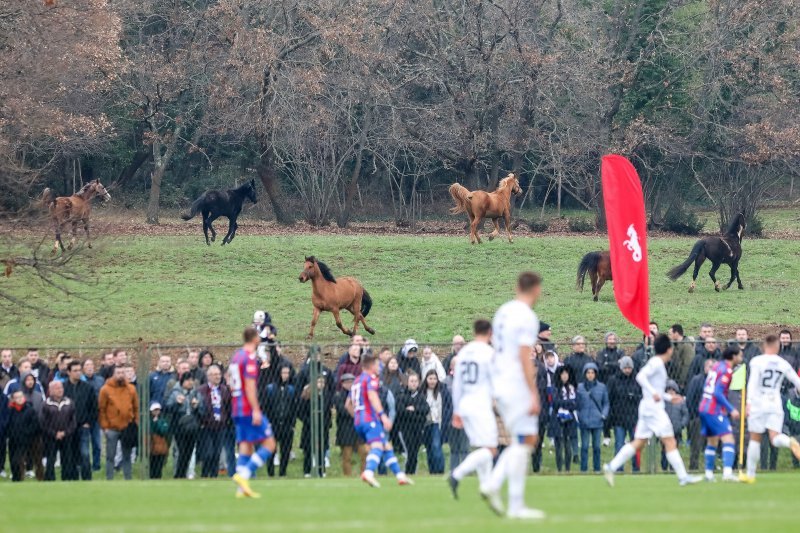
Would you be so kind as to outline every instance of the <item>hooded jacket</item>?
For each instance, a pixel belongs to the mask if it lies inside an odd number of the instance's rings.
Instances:
[[[419,376],[422,381],[421,365],[418,357],[419,351],[419,347],[414,339],[407,339],[397,356],[400,369],[404,374],[408,374],[409,369],[414,370]],[[417,356],[409,357],[409,353],[412,348],[416,350]]]
[[[672,424],[676,436],[680,437],[681,431],[688,425],[689,415],[686,399],[682,399],[679,403],[665,402],[665,410]],[[680,389],[674,380],[669,380],[666,385],[667,390],[673,390],[677,393],[680,394]]]
[[[30,445],[31,439],[40,432],[40,427],[38,418],[32,406],[27,401],[21,406],[11,403],[9,405],[9,415],[6,431],[11,447],[26,447]]]
[[[612,426],[616,426],[628,428],[632,428],[636,425],[638,417],[638,405],[642,398],[642,394],[641,387],[636,380],[633,372],[628,376],[621,371],[608,382],[608,391],[610,407],[609,421]]]
[[[584,381],[578,385],[577,391],[578,401],[578,419],[581,428],[590,429],[596,429],[603,428],[605,419],[609,416],[609,400],[606,385],[598,381],[588,381],[585,377],[588,370],[594,370],[597,375],[598,367],[594,362],[585,364],[583,371]]]
[[[139,400],[135,387],[125,380],[120,383],[112,377],[107,380],[105,385],[101,388],[98,401],[98,419],[100,427],[105,430],[123,431],[131,422],[139,421]]]

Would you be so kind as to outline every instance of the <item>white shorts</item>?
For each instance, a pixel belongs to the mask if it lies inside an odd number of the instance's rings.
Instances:
[[[639,417],[634,434],[634,439],[648,439],[654,436],[659,438],[674,437],[674,432],[672,424],[665,410],[661,409],[645,413],[640,412]]]
[[[772,410],[766,411],[751,411],[750,415],[747,420],[749,433],[761,434],[768,430],[771,430],[779,433],[783,431],[784,416],[784,412]]]
[[[500,414],[506,430],[511,438],[530,436],[539,434],[539,428],[538,417],[529,414],[531,402],[530,395],[522,395],[503,397],[497,398],[497,409]]]
[[[489,447],[495,449],[498,445],[498,428],[496,419],[490,407],[478,410],[473,410],[461,416],[463,426],[471,446],[477,448]]]

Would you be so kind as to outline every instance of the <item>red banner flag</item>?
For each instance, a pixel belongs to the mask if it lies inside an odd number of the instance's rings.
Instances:
[[[601,178],[608,232],[615,299],[622,314],[645,335],[649,335],[649,286],[646,235],[646,215],[643,194],[640,179],[633,165],[625,158],[619,155],[607,155],[602,158]]]

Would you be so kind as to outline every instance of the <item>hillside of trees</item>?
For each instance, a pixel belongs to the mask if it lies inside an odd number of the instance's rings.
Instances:
[[[447,203],[446,186],[456,180],[471,188],[491,188],[509,171],[520,175],[527,205],[561,204],[593,210],[602,226],[599,165],[601,155],[614,151],[630,158],[640,172],[653,225],[682,216],[688,205],[702,203],[718,211],[721,222],[740,209],[753,218],[762,202],[784,196],[792,188],[800,159],[800,6],[793,0],[0,0],[0,211],[7,213],[27,208],[46,186],[68,195],[89,179],[100,178],[122,205],[142,207],[147,222],[157,224],[160,210],[182,208],[207,187],[227,187],[254,176],[261,184],[260,195],[277,221],[346,225],[357,212],[356,200],[368,195],[382,215],[403,221],[421,204]]]

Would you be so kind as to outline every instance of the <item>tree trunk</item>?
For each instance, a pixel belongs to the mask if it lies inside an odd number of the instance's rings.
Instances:
[[[170,161],[175,149],[182,128],[179,124],[175,129],[163,155],[160,153],[163,145],[159,140],[153,141],[153,147],[154,169],[151,178],[151,189],[146,214],[146,220],[148,224],[159,224],[159,212],[161,185],[166,168]]]
[[[270,200],[276,219],[280,224],[287,225],[293,224],[294,218],[284,207],[280,184],[276,175],[273,157],[270,150],[262,146],[262,151],[265,155],[260,160],[257,171],[260,180]]]
[[[347,227],[352,210],[353,204],[358,188],[358,182],[361,172],[364,151],[363,147],[359,146],[355,163],[345,194],[345,199],[343,207],[337,218],[337,225],[341,228]]]

